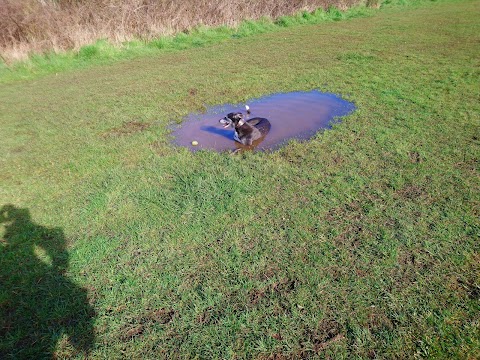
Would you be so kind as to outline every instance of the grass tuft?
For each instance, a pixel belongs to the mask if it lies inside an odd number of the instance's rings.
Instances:
[[[98,45],[86,45],[79,50],[77,54],[78,57],[84,59],[90,59],[98,55],[100,51]]]

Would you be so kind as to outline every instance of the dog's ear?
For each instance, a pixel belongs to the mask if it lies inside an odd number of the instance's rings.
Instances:
[[[242,113],[239,112],[234,114],[234,119],[238,121],[242,120],[244,117]]]
[[[230,113],[226,116],[229,118],[233,121],[236,122],[238,122],[244,118],[243,114],[239,112],[235,113]]]

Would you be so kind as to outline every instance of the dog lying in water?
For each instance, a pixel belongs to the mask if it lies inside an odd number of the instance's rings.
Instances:
[[[271,126],[270,122],[265,118],[256,117],[248,120],[245,119],[243,113],[239,112],[230,113],[224,118],[218,121],[226,128],[232,127],[235,131],[234,136],[234,140],[244,145],[249,146],[255,141],[264,138],[270,130]],[[248,115],[250,112],[248,106],[246,106]]]

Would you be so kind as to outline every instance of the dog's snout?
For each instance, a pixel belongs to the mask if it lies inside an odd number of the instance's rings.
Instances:
[[[231,126],[231,120],[227,117],[224,118],[219,120],[219,122],[224,126],[222,127],[227,128]]]

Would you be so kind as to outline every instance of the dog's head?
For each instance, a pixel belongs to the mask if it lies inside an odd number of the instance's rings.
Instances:
[[[223,126],[225,128],[231,127],[234,128],[238,126],[241,126],[244,122],[244,115],[240,112],[237,112],[233,113],[229,113],[226,117],[219,120],[219,121]]]

